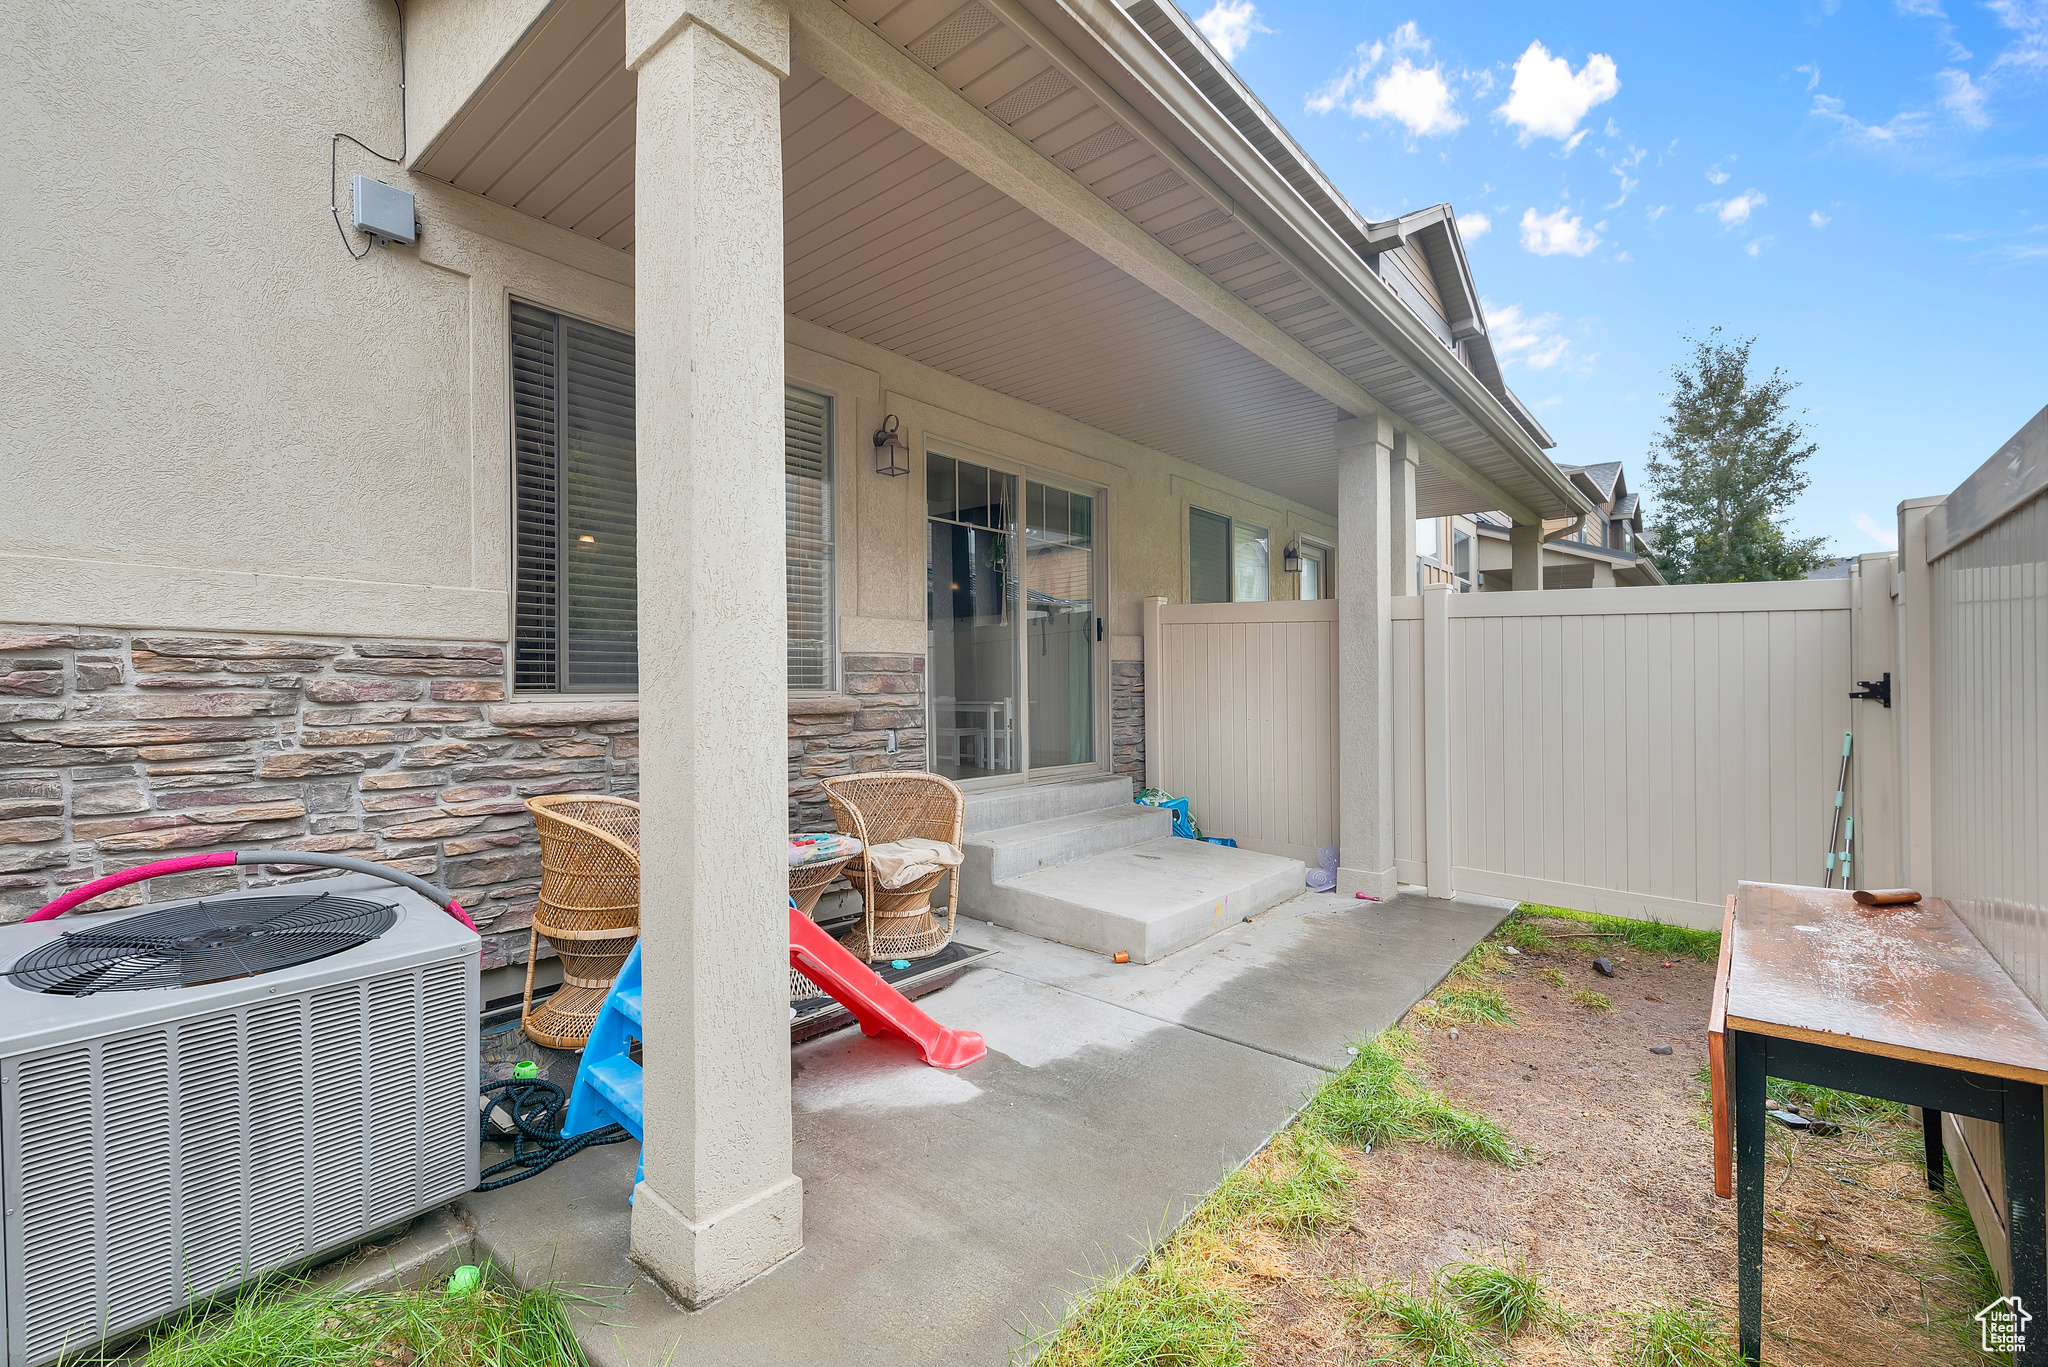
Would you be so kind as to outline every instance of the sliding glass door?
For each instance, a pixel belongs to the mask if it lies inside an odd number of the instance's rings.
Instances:
[[[927,454],[928,643],[929,767],[957,781],[1027,777],[1033,772],[1096,764],[1099,753],[1100,624],[1096,590],[1100,578],[1096,496],[1029,478],[1023,472],[935,453]]]

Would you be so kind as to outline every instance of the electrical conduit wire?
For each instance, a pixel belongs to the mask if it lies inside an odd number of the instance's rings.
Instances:
[[[401,147],[397,156],[387,156],[348,133],[338,131],[332,134],[330,146],[330,208],[339,234],[352,260],[360,261],[369,254],[371,247],[367,245],[361,255],[355,252],[340,217],[338,202],[338,143],[345,138],[374,157],[393,165],[403,165],[409,143],[406,82],[405,47],[402,0],[393,0],[398,19],[398,46],[400,70],[401,112]]]
[[[475,1193],[487,1192],[525,1180],[588,1147],[612,1144],[633,1138],[630,1133],[617,1123],[570,1137],[561,1133],[567,1097],[558,1085],[538,1078],[516,1077],[483,1085],[479,1095],[484,1099],[479,1124],[479,1142],[512,1140],[513,1156],[482,1170]]]

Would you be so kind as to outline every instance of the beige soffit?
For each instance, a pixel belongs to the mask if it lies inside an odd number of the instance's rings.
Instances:
[[[839,5],[1067,175],[1348,382],[1359,387],[1424,436],[1417,500],[1424,513],[1504,506],[1547,517],[1575,515],[1580,500],[1497,400],[1378,281],[1361,260],[1120,10],[1092,16],[1115,27],[1120,51],[1112,53],[1062,7],[1061,23],[1093,51],[1093,67],[1012,0],[853,0]],[[625,251],[632,247],[634,79],[624,66],[624,6],[611,0],[556,0],[419,160],[421,172]],[[1334,447],[1306,431],[1337,414],[1324,400],[1275,417],[1287,380],[1269,375],[1257,422],[1300,430],[1302,478],[1275,490],[1315,507],[1329,507],[1334,490]],[[1215,352],[1214,338],[1148,336],[1152,357]],[[1082,420],[1200,461],[1204,446],[1146,438],[1096,414]],[[973,330],[960,309],[991,307],[989,293],[963,289],[948,297],[955,329]],[[844,179],[855,168],[818,166],[785,179],[793,204],[817,177]],[[1053,390],[1021,376],[999,383],[980,381],[1022,397]],[[1213,438],[1253,441],[1238,460],[1262,456],[1260,430],[1219,431]],[[1126,279],[1134,317],[1159,303]],[[1084,405],[1051,396],[1031,400],[1080,418]],[[1143,117],[1098,67],[1157,111]],[[1125,58],[1148,65],[1139,82]],[[792,270],[803,246],[791,231]],[[1146,82],[1167,87],[1172,108]]]
[[[1350,326],[1316,338],[1316,349],[1327,356],[1348,346],[1352,375],[1424,434],[1547,518],[1584,512],[1580,496],[1543,456],[1530,432],[1501,396],[1490,392],[1364,265],[1361,244],[1349,242],[1350,226],[1360,223],[1299,149],[1176,8],[1140,0],[1156,23],[1171,26],[1184,48],[1204,54],[1204,69],[1228,85],[1262,125],[1262,141],[1286,149],[1289,162],[1312,180],[1341,226],[1334,226],[1217,106],[1142,26],[1136,9],[1129,13],[1104,0],[969,0],[970,7],[1030,12],[1055,43],[1063,43],[1210,180],[1217,193],[1269,232],[1278,257],[1302,268]]]

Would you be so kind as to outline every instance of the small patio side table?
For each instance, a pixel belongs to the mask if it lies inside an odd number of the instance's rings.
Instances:
[[[2048,1083],[2048,1018],[2028,999],[1944,901],[1928,898],[1907,906],[1861,907],[1848,891],[1741,882],[1727,905],[1709,1037],[1713,1097],[1716,1194],[1737,1198],[1740,1343],[1746,1362],[1761,1361],[1766,1077],[1809,1083],[1922,1107],[1929,1187],[1942,1186],[1942,1112],[2000,1123],[2007,1196],[2011,1292],[2040,1327],[2048,1325],[2048,1219],[2044,1219],[2043,1083]],[[2023,1367],[2048,1367],[2048,1333],[2034,1329],[2015,1360]]]

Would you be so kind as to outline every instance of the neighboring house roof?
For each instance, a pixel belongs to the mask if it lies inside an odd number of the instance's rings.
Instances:
[[[1631,521],[1640,530],[1642,523],[1640,496],[1634,493],[1627,493],[1616,499],[1609,513],[1611,519]]]
[[[1583,489],[1588,490],[1598,503],[1607,504],[1616,498],[1618,483],[1625,492],[1625,482],[1621,481],[1622,465],[1619,461],[1586,466],[1559,466]]]
[[[1808,579],[1846,579],[1850,577],[1850,568],[1856,557],[1841,557],[1823,564],[1808,572],[1804,577]]]

